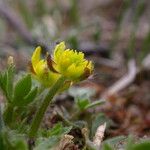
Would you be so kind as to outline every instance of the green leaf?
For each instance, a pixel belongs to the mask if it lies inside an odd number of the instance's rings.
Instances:
[[[127,139],[127,143],[125,147],[125,150],[131,150],[134,143],[133,136],[131,134]]]
[[[147,140],[145,141],[143,141],[139,143],[133,145],[131,149],[129,150],[150,150],[150,139],[149,141]]]
[[[5,128],[3,131],[2,136],[4,144],[4,150],[28,150],[28,148],[25,138],[25,136],[21,134],[19,134],[15,131],[11,130]]]
[[[33,149],[36,150],[54,150],[58,145],[60,141],[62,136],[68,133],[69,133],[72,128],[73,127],[64,127],[63,128],[62,123],[59,123],[55,125],[51,130],[47,131],[48,137],[48,138],[41,139],[41,138],[38,139],[36,144],[37,146]]]
[[[35,146],[34,150],[53,150],[53,149],[59,142],[62,136],[69,133],[72,128],[73,127],[64,127],[63,128],[62,123],[57,123],[51,130],[47,131],[47,134],[48,138],[40,138],[37,140],[36,147]]]
[[[36,146],[33,150],[53,150],[53,147],[57,145],[59,143],[60,139],[60,137],[54,136],[52,137],[51,137],[47,139],[40,139],[37,141],[37,145]]]
[[[3,91],[3,86],[2,82],[3,78],[2,72],[0,72],[0,87]]]
[[[89,99],[80,98],[76,98],[76,103],[78,107],[80,110],[84,110],[89,104],[89,102],[90,104]]]
[[[118,136],[111,138],[104,141],[103,143],[111,145],[112,147],[116,147],[114,146],[119,145],[119,143],[125,141],[126,139],[126,137],[124,136]]]
[[[7,96],[7,98],[8,96],[11,101],[13,92],[13,87],[14,73],[14,66],[12,65],[8,67],[7,72],[7,81],[6,84],[7,82],[6,86]]]
[[[95,101],[87,105],[86,105],[85,109],[88,109],[93,107],[98,106],[106,102],[103,100],[97,100],[99,101]]]
[[[103,144],[103,146],[102,150],[113,150],[113,149],[108,143],[104,143],[106,144]]]
[[[127,144],[126,145],[125,150],[149,150],[150,148],[150,140],[143,140],[139,142],[134,144],[134,141],[133,136],[129,136],[127,140]]]
[[[12,65],[8,67],[7,70],[2,73],[1,71],[0,76],[0,88],[2,89],[3,93],[6,97],[9,102],[12,100],[13,86],[14,72],[14,66]]]
[[[13,117],[11,116],[13,116],[14,108],[11,104],[8,104],[5,109],[3,114],[3,118],[6,125],[10,125],[12,121]]]
[[[14,90],[13,104],[16,105],[18,105],[16,104],[20,102],[18,101],[22,101],[25,96],[27,96],[31,89],[31,76],[32,75],[28,74],[27,75],[21,78],[16,84]]]
[[[2,73],[1,71],[0,76],[0,86],[4,93],[5,91],[6,93],[6,80],[7,82],[6,77],[6,72],[4,72]]]
[[[74,97],[81,97],[84,98],[82,97],[86,98],[84,97],[88,98],[94,95],[95,94],[95,90],[91,88],[86,88],[88,87],[84,88],[86,87],[82,88],[84,87],[73,87],[69,88],[69,91],[68,92],[70,93],[68,94]]]
[[[96,131],[98,127],[106,122],[107,123],[107,127],[110,125],[111,121],[102,113],[99,114],[95,116],[94,117],[92,122],[91,133],[92,138],[94,136]]]
[[[38,89],[39,88],[35,87],[22,99],[23,100],[17,101],[16,105],[19,106],[25,106],[32,102],[35,98],[37,94]]]
[[[62,123],[60,123],[56,124],[49,132],[48,130],[48,137],[53,136],[57,136],[55,135],[59,136],[69,133],[72,128],[73,127],[64,127],[63,128]]]
[[[15,150],[28,150],[28,147],[26,143],[24,142],[26,141],[20,140],[18,139],[15,144],[14,149]]]
[[[76,104],[79,109],[83,111],[83,110],[94,107],[103,103],[105,101],[98,101],[92,102],[90,101],[90,97],[94,95],[95,94],[95,90],[94,90],[90,88],[85,88],[73,87],[69,89],[69,94],[75,98]]]

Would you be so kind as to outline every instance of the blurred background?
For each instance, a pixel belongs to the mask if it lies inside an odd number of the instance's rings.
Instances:
[[[46,50],[50,50],[54,47],[56,43],[63,40],[67,42],[68,46],[75,49],[79,49],[84,51],[89,54],[99,54],[105,57],[109,57],[118,62],[118,65],[125,62],[130,58],[133,57],[140,63],[149,51],[150,43],[149,44],[150,36],[150,29],[149,24],[150,14],[149,10],[150,6],[150,2],[145,0],[92,0],[94,1],[86,0],[81,0],[79,1],[73,0],[14,0],[0,0],[0,30],[1,34],[0,39],[1,51],[0,55],[2,56],[5,55],[6,51],[21,53],[22,52],[24,56],[32,51],[38,45],[42,45]]]
[[[144,135],[150,135],[149,131],[150,123],[150,71],[150,1],[146,0],[0,0],[0,68],[2,69],[6,63],[6,58],[10,55],[14,56],[18,70],[24,70],[27,68],[27,64],[35,47],[39,45],[43,46],[43,54],[47,51],[52,51],[54,46],[61,41],[66,41],[66,44],[71,48],[83,51],[87,57],[95,62],[95,71],[89,82],[83,83],[80,86],[90,86],[96,90],[96,94],[95,97],[107,98],[109,103],[101,110],[96,110],[105,112],[109,117],[115,121],[118,126],[116,126],[117,130],[110,130],[111,135],[117,135],[121,133],[126,134],[132,132],[141,136]]]

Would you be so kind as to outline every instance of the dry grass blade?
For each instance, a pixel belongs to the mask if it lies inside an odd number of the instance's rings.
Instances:
[[[135,78],[138,71],[136,64],[134,59],[131,59],[128,64],[128,73],[124,75],[124,76],[111,86],[109,87],[107,91],[103,94],[103,97],[107,97],[108,96],[117,94],[117,93],[125,88],[134,81]]]
[[[98,127],[93,140],[93,144],[97,147],[98,150],[100,150],[101,143],[103,139],[105,130],[106,128],[106,123],[102,124],[104,125],[101,125]]]

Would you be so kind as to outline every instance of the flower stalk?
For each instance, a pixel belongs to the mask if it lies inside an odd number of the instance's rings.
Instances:
[[[55,95],[56,95],[59,90],[63,85],[65,81],[65,77],[61,76],[56,82],[50,89],[48,93],[44,99],[39,109],[38,109],[36,114],[31,125],[31,127],[29,131],[29,136],[30,138],[34,138],[36,136],[38,129],[39,128],[42,121],[44,115],[47,109],[47,108]]]

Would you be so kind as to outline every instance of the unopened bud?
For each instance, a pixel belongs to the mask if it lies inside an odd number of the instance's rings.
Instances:
[[[12,56],[9,56],[7,62],[9,66],[13,65],[14,64],[14,60]]]

